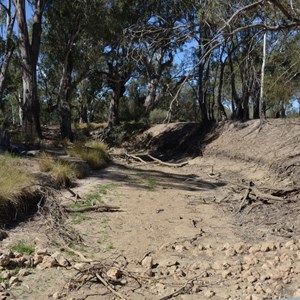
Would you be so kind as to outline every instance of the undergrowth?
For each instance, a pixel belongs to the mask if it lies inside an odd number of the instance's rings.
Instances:
[[[22,160],[9,154],[4,154],[6,155],[0,157],[0,214],[2,214],[2,211],[11,205],[16,209],[23,206],[21,199],[21,197],[24,193],[24,189],[31,186],[34,182],[33,177],[28,171],[26,172],[22,166]]]
[[[109,160],[108,147],[105,143],[93,141],[94,142],[88,142],[84,145],[78,144],[73,147],[74,148],[68,149],[67,148],[67,153],[72,156],[81,158],[82,160],[86,161],[89,166],[93,169],[96,170],[100,169],[104,167],[108,164]]]
[[[34,253],[34,247],[30,245],[25,244],[23,241],[18,241],[17,243],[11,246],[11,250],[19,253],[25,253],[30,255]]]
[[[56,184],[60,186],[70,186],[74,180],[74,179],[79,178],[84,178],[87,174],[87,170],[83,165],[65,161],[56,160],[46,153],[42,153],[39,157],[39,167],[42,172],[49,172],[53,178]]]

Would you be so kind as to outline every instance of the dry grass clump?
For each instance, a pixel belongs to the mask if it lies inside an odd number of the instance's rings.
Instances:
[[[100,169],[106,166],[109,161],[108,147],[105,143],[101,142],[88,142],[85,146],[81,145],[74,145],[76,146],[68,150],[68,154],[72,156],[79,157],[83,160],[87,162],[90,167],[95,170]]]
[[[23,205],[20,202],[21,197],[24,193],[24,189],[31,186],[34,181],[31,174],[22,169],[22,162],[20,158],[15,157],[8,154],[3,155],[5,156],[0,156],[0,211],[4,211],[7,206],[12,205],[16,208]]]
[[[55,183],[60,186],[70,186],[76,178],[83,178],[87,175],[87,171],[85,167],[79,164],[69,162],[65,161],[56,160],[52,157],[46,153],[42,153],[39,158],[39,167],[42,172],[49,172],[54,179]]]

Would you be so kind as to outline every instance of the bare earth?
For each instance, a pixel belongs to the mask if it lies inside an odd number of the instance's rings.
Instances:
[[[251,180],[256,186],[265,190],[285,190],[295,186],[295,176],[280,176],[270,166],[269,161],[258,161],[250,158],[254,156],[248,144],[238,153],[230,153],[230,144],[233,140],[238,143],[239,136],[259,134],[252,123],[246,131],[235,133],[233,137],[222,135],[207,147],[202,157],[195,158],[182,168],[171,168],[151,163],[145,164],[117,159],[107,168],[79,181],[73,191],[81,196],[100,191],[103,203],[121,207],[119,212],[86,212],[70,216],[68,221],[83,239],[82,244],[72,245],[93,263],[84,263],[92,270],[98,268],[100,274],[116,292],[112,292],[95,277],[79,276],[88,270],[80,258],[50,242],[45,222],[38,217],[10,230],[9,237],[1,242],[1,248],[5,248],[19,240],[48,247],[50,252],[59,250],[71,262],[71,266],[31,270],[32,274],[22,278],[22,284],[11,287],[12,299],[126,299],[131,300],[148,299],[152,300],[181,299],[187,300],[196,299],[278,299],[282,297],[300,297],[300,247],[299,192],[281,196],[283,201],[254,201],[248,203],[241,209],[241,203],[245,190]],[[64,192],[60,200],[66,204],[71,204],[69,192]],[[292,155],[299,154],[299,145],[293,142]],[[107,277],[107,272],[120,271],[116,276]],[[76,267],[75,261],[83,264]]]

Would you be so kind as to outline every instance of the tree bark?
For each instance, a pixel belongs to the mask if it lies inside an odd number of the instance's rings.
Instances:
[[[261,72],[261,82],[260,95],[259,110],[260,120],[260,124],[262,125],[266,117],[265,105],[264,96],[264,79],[265,73],[266,55],[266,40],[267,36],[266,32],[264,32],[263,39],[263,52]]]
[[[72,81],[71,74],[72,70],[71,55],[71,50],[69,49],[66,55],[64,63],[61,77],[60,81],[58,97],[58,110],[60,114],[61,120],[60,125],[61,137],[66,138],[73,142],[74,136],[72,129],[72,118],[70,102],[71,98],[72,88]]]
[[[22,103],[21,105],[23,113],[22,114],[23,118],[22,123],[22,133],[25,138],[30,140],[33,138],[42,136],[40,120],[40,106],[37,94],[37,79],[36,70],[40,47],[40,42],[42,30],[41,21],[42,23],[42,16],[45,4],[47,0],[38,0],[36,3],[33,20],[31,39],[28,30],[26,15],[25,0],[14,0],[19,34],[19,46],[21,61],[22,72],[23,90]]]
[[[12,41],[13,27],[14,27],[15,19],[15,12],[12,16],[11,7],[11,0],[9,0],[6,8],[3,4],[3,7],[6,12],[6,37],[5,41],[4,52],[2,55],[2,63],[0,73],[0,107],[2,107],[3,101],[2,101],[7,73],[10,61],[14,51],[15,47]]]

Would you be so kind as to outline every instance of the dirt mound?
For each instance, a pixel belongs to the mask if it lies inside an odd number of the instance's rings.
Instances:
[[[224,156],[231,159],[237,159],[245,161],[254,162],[267,166],[277,173],[283,179],[289,177],[292,182],[297,183],[300,177],[300,120],[296,119],[275,119],[269,120],[260,128],[259,120],[253,120],[246,123],[237,123],[229,122],[223,125],[218,128],[220,136],[206,147],[205,154],[212,154]]]
[[[152,127],[139,136],[136,142],[136,148],[143,150],[147,150],[165,159],[178,159],[187,156],[195,157],[201,155],[201,141],[209,129],[200,123],[182,123],[159,124]]]

